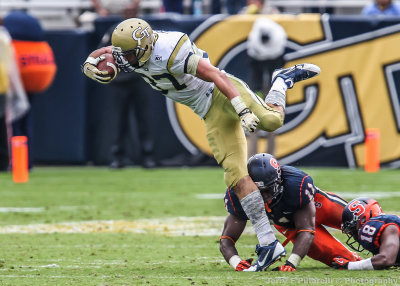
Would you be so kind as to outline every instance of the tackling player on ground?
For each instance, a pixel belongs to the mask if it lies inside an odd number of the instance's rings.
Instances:
[[[393,266],[400,266],[400,217],[395,215],[389,215],[383,214],[380,205],[376,200],[370,198],[360,197],[349,202],[343,211],[343,221],[342,230],[348,237],[347,244],[353,249],[360,252],[365,249],[371,252],[374,256],[370,258],[355,262],[348,261],[345,257],[335,257],[332,263],[333,267],[340,269],[357,270],[375,270],[384,269]]]
[[[313,180],[309,175],[298,169],[291,166],[280,166],[277,160],[270,154],[262,153],[251,157],[248,162],[248,169],[250,176],[261,191],[265,204],[265,211],[270,219],[274,222],[275,227],[287,238],[284,245],[290,241],[294,244],[292,252],[285,264],[275,269],[281,271],[295,271],[302,259],[306,255],[331,267],[332,259],[337,256],[344,256],[350,261],[360,260],[359,256],[350,251],[327,231],[325,226],[340,229],[342,220],[342,212],[347,202],[335,194],[323,191],[315,186]],[[260,271],[260,263],[250,266],[252,260],[244,260],[239,257],[235,244],[244,230],[248,219],[242,209],[235,193],[228,189],[225,196],[225,205],[229,214],[226,219],[220,242],[220,249],[226,261],[237,271]],[[260,246],[256,246],[257,253]]]
[[[246,164],[247,158],[247,142],[242,127],[252,133],[257,127],[266,131],[273,131],[283,125],[287,89],[293,87],[295,83],[318,75],[321,69],[311,64],[302,64],[286,69],[277,70],[272,76],[272,87],[264,101],[252,92],[244,82],[237,78],[220,70],[211,64],[206,52],[198,48],[185,33],[175,32],[153,31],[150,25],[142,19],[132,18],[121,22],[112,33],[112,46],[102,48],[92,52],[83,65],[83,72],[90,78],[101,83],[109,83],[112,79],[107,72],[98,70],[97,65],[103,58],[103,53],[112,53],[119,69],[125,72],[137,72],[155,89],[174,101],[187,105],[204,121],[207,131],[207,137],[209,145],[217,162],[224,168],[224,176],[226,185],[234,190],[246,214],[252,222],[260,244],[259,258],[267,262],[263,264],[263,270],[284,254],[285,250],[275,237],[265,213],[263,200],[257,187],[248,175]]]

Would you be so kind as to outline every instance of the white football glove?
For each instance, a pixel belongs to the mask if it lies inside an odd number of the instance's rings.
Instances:
[[[113,80],[113,78],[105,71],[100,71],[97,67],[98,63],[106,58],[104,56],[100,56],[96,58],[90,57],[87,58],[82,68],[83,73],[88,77],[98,82],[103,84],[107,84]]]
[[[235,96],[231,101],[232,104],[238,114],[241,121],[241,124],[244,129],[250,132],[254,132],[259,122],[259,120],[257,116],[247,107],[243,101],[240,96]]]

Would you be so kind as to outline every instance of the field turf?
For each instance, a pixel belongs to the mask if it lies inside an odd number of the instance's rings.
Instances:
[[[24,184],[13,184],[11,173],[0,173],[0,285],[214,285],[277,285],[281,284],[296,285],[400,285],[400,268],[381,271],[342,271],[332,269],[318,262],[305,258],[295,273],[283,273],[268,271],[260,273],[247,273],[235,272],[223,259],[219,251],[218,240],[226,213],[222,199],[225,189],[222,170],[218,168],[184,168],[144,170],[136,167],[119,170],[90,167],[36,167],[30,174],[29,182]],[[400,208],[400,170],[382,170],[377,173],[366,173],[362,170],[322,168],[302,168],[313,177],[316,185],[324,190],[338,193],[348,200],[360,195],[368,195],[377,199],[385,212],[399,214]],[[250,225],[236,245],[242,258],[255,257],[254,250],[257,241]],[[334,235],[344,242],[345,237],[337,230]],[[290,243],[287,248],[289,254],[292,247]]]

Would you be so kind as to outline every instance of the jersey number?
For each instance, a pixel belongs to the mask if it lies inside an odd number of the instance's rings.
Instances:
[[[166,73],[163,74],[150,76],[148,76],[144,74],[140,74],[144,77],[148,79],[149,84],[150,84],[156,89],[160,91],[165,95],[168,94],[168,90],[163,89],[158,86],[156,80],[164,79],[168,79],[172,84],[176,90],[182,90],[186,88],[187,86],[184,84],[180,84],[174,76],[170,74]]]
[[[367,241],[371,243],[372,241],[372,237],[374,234],[376,230],[376,228],[372,226],[368,225],[365,225],[362,229],[362,234],[360,235],[360,239],[363,240]]]
[[[311,202],[313,200],[315,191],[313,185],[309,183],[308,184],[309,189],[305,189],[305,193],[308,197]]]

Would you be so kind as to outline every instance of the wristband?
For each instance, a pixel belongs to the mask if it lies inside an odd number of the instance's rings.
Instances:
[[[235,270],[237,266],[241,261],[241,258],[237,255],[232,256],[229,260],[229,263]]]
[[[302,258],[298,255],[294,253],[292,253],[289,257],[287,261],[291,263],[296,269],[300,263],[300,262]]]
[[[371,258],[370,258],[359,261],[353,262],[349,262],[348,266],[348,270],[374,270],[374,267],[373,267]]]
[[[220,238],[220,242],[222,239],[228,239],[233,242],[234,245],[236,243],[234,239],[228,236],[221,236]]]
[[[242,112],[243,110],[247,108],[247,107],[240,96],[237,96],[232,99],[231,98],[231,103],[235,110],[238,114]]]
[[[98,64],[98,60],[95,58],[90,56],[86,59],[85,63],[90,63],[88,64],[96,65]]]

